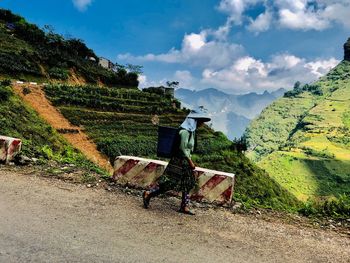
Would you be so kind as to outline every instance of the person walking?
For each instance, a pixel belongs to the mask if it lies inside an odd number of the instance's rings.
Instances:
[[[195,132],[197,128],[201,127],[204,123],[210,121],[210,119],[203,110],[201,107],[199,111],[191,111],[184,121],[180,126],[178,134],[178,140],[176,140],[171,158],[163,174],[158,181],[158,185],[148,191],[144,191],[143,196],[143,202],[144,208],[148,209],[151,199],[170,190],[182,191],[182,199],[179,212],[190,215],[194,215],[194,212],[189,209],[189,192],[195,186],[196,182],[193,172],[195,168],[195,165],[191,158],[191,154],[195,148],[196,136]]]

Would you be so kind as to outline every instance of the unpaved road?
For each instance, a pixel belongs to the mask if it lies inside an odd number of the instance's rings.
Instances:
[[[252,217],[237,215],[225,210],[198,209],[195,217],[183,215],[176,212],[178,201],[173,198],[163,198],[154,200],[149,210],[142,209],[140,198],[120,192],[109,192],[101,188],[87,188],[83,185],[47,179],[33,175],[22,175],[9,170],[0,168],[0,262],[177,262],[350,262],[350,238],[334,232],[295,226],[278,222],[270,222]]]

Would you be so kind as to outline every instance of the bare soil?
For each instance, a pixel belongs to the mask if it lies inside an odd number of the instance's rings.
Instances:
[[[141,197],[125,193],[120,190],[106,191],[109,186],[103,182],[90,188],[83,184],[75,184],[56,179],[43,178],[35,169],[22,169],[0,166],[0,262],[340,262],[350,262],[350,239],[348,235],[331,230],[316,229],[297,224],[290,224],[276,218],[259,218],[259,216],[234,214],[229,209],[209,208],[196,208],[196,216],[188,216],[176,212],[180,201],[176,198],[169,197],[152,200],[150,209],[146,210],[142,208]]]
[[[22,97],[24,101],[30,105],[34,110],[54,128],[57,130],[76,130],[76,133],[68,133],[62,134],[67,140],[70,143],[79,150],[90,160],[98,165],[103,168],[111,174],[112,174],[113,169],[108,159],[108,157],[102,154],[98,151],[95,143],[89,139],[87,135],[80,127],[72,125],[51,103],[46,97],[41,85],[15,84],[14,89],[18,95]],[[23,93],[23,87],[29,88],[31,92],[25,96]]]

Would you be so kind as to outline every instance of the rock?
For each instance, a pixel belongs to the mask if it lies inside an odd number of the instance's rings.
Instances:
[[[242,207],[242,203],[238,202],[235,202],[233,206],[232,207],[233,212],[234,211],[238,210]]]
[[[345,43],[343,47],[344,47],[344,60],[350,61],[350,38],[349,38],[346,43]]]
[[[14,160],[15,164],[18,165],[27,165],[31,163],[32,161],[32,159],[24,155],[17,155]]]
[[[87,187],[90,188],[93,186],[91,184],[87,184]]]

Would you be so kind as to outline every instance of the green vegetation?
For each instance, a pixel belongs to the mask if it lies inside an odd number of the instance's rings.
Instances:
[[[62,113],[68,119],[75,125],[82,126],[93,140],[97,143],[98,149],[107,155],[113,161],[117,155],[134,155],[149,158],[156,158],[157,134],[157,126],[153,125],[151,121],[154,115],[158,115],[160,125],[174,127],[178,127],[188,113],[173,106],[175,101],[168,96],[149,91],[145,92],[134,89],[102,88],[90,86],[84,86],[48,85],[45,89],[47,96]],[[193,158],[199,166],[229,172],[236,174],[236,191],[234,196],[235,200],[243,202],[246,207],[257,206],[285,210],[296,210],[298,201],[282,188],[263,171],[253,164],[239,151],[242,147],[230,141],[220,132],[213,132],[209,127],[205,126],[198,130],[198,146]]]
[[[306,207],[310,205],[316,214],[331,215],[333,212],[338,215],[349,211],[347,206],[350,195],[350,117],[350,62],[343,61],[320,80],[310,85],[301,86],[299,82],[295,84],[294,89],[265,109],[259,117],[253,121],[246,131],[245,135],[250,151],[248,156],[258,162],[259,166],[267,171],[272,178],[300,200],[305,201],[310,200],[304,208],[306,214],[310,212]]]
[[[28,23],[23,17],[13,14],[8,10],[0,9],[0,74],[28,80],[38,79],[43,81],[47,78],[65,81],[72,77],[71,74],[75,74],[89,83],[96,83],[100,82],[106,85],[116,85],[128,87],[138,87],[138,72],[128,71],[123,67],[116,67],[114,71],[106,69],[98,65],[99,59],[92,50],[87,47],[82,40],[74,38],[67,38],[55,33],[51,27],[47,26],[43,29],[38,28],[36,25]]]
[[[10,86],[5,86],[6,82],[2,82],[0,85],[0,93],[5,90],[8,95],[7,97],[0,96],[2,99],[0,102],[0,134],[6,136],[20,138],[22,141],[22,153],[29,157],[34,157],[38,158],[42,161],[49,160],[54,160],[61,163],[70,163],[97,172],[102,173],[104,172],[89,161],[79,152],[67,143],[52,127],[47,124],[31,109],[23,104],[20,98],[14,95]]]
[[[304,204],[299,210],[300,213],[306,216],[322,216],[331,217],[345,220],[348,219],[350,212],[350,199],[349,195],[342,195],[337,199],[332,199],[324,201],[309,201]]]

